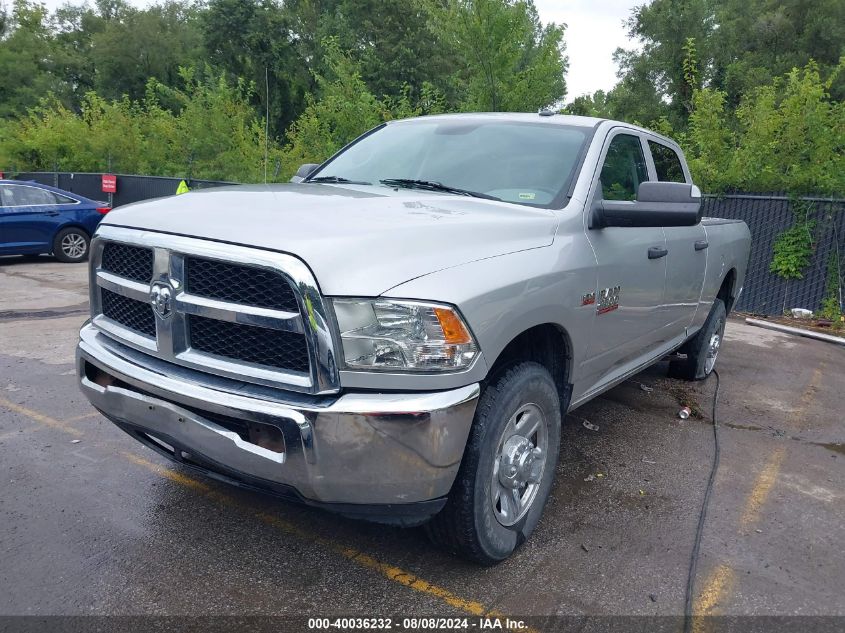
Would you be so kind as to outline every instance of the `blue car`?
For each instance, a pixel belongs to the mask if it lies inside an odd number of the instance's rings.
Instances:
[[[80,262],[85,260],[89,254],[90,237],[103,217],[111,208],[105,203],[95,201],[66,191],[32,182],[0,180],[0,255],[32,255],[50,253],[58,260],[64,262]]]

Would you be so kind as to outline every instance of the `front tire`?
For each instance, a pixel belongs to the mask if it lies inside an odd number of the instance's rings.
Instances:
[[[90,239],[88,235],[84,230],[75,227],[71,227],[60,230],[55,237],[53,243],[53,255],[58,261],[66,263],[78,263],[86,260],[88,256],[90,245]]]
[[[697,334],[681,348],[680,352],[685,352],[688,357],[684,360],[670,362],[669,371],[670,377],[692,381],[703,380],[707,378],[713,370],[724,336],[727,314],[724,302],[720,299],[716,299],[704,324]]]
[[[510,368],[493,379],[481,396],[462,462],[445,508],[425,526],[431,540],[448,551],[484,565],[492,565],[505,559],[530,536],[540,519],[554,480],[560,444],[561,406],[557,388],[547,369],[538,363],[524,362]]]

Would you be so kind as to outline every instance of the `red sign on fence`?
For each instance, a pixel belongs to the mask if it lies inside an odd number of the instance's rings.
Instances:
[[[117,181],[116,175],[110,174],[102,174],[102,191],[108,193],[116,193]]]

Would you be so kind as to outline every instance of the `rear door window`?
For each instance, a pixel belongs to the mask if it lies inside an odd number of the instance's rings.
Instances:
[[[78,201],[72,198],[56,193],[52,193],[56,200],[56,204],[76,204]]]
[[[636,136],[627,134],[619,134],[613,138],[608,148],[600,176],[603,199],[608,200],[614,200],[635,201],[640,183],[648,180],[647,169],[640,138]]]
[[[660,181],[685,183],[686,181],[680,158],[676,152],[671,148],[667,146],[653,141],[649,141],[649,146],[654,162],[658,180]]]

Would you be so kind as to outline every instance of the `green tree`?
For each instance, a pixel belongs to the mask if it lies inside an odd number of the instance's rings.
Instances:
[[[830,75],[845,51],[845,4],[840,0],[653,0],[636,7],[627,22],[628,34],[639,42],[638,48],[616,50],[615,58],[619,67],[620,83],[612,92],[622,118],[649,122],[666,113],[676,129],[685,128],[695,89],[705,86],[723,91],[728,109],[738,108],[744,97],[759,87],[770,85],[777,78],[814,60],[823,76]],[[829,89],[836,100],[845,100],[845,76],[839,74]],[[688,48],[692,40],[694,51]]]
[[[241,79],[231,83],[224,74],[217,74],[209,67],[201,74],[191,69],[181,69],[180,73],[185,89],[175,89],[151,80],[147,100],[148,104],[156,105],[160,96],[179,104],[172,135],[167,141],[169,150],[169,163],[175,167],[171,172],[189,177],[246,182],[262,181],[264,166],[264,120],[256,116],[249,102],[253,87]],[[276,145],[272,142],[272,159],[279,155]]]
[[[38,103],[39,99],[51,92],[60,92],[62,81],[51,73],[53,42],[47,12],[42,5],[26,0],[15,0],[11,15],[0,4],[0,117],[8,117],[22,113]]]
[[[439,34],[434,27],[433,14],[437,7],[427,0],[336,0],[320,3],[323,9],[312,35],[320,41],[328,37],[336,37],[340,47],[353,57],[360,66],[361,77],[375,96],[398,95],[408,87],[414,96],[418,97],[426,81],[447,90],[453,66],[441,43]],[[291,11],[304,11],[314,5],[310,2],[298,2]],[[324,73],[328,69],[319,63],[317,54],[318,64],[313,67],[314,72]],[[306,33],[300,31],[300,37],[307,37]]]
[[[612,92],[624,119],[647,123],[667,115],[675,127],[683,127],[692,103],[692,93],[696,86],[688,81],[693,76],[698,82],[706,78],[707,62],[712,56],[710,49],[715,25],[714,3],[719,0],[654,0],[636,7],[627,21],[628,36],[639,41],[639,47],[627,50],[618,48],[613,57],[619,67],[620,85]],[[690,57],[690,39],[694,41],[695,55]]]
[[[743,97],[757,87],[769,84],[795,67],[802,68],[812,59],[817,63],[822,74],[827,75],[838,65],[839,59],[845,52],[845,4],[840,0],[719,0],[715,5],[715,19],[719,27],[711,35],[712,71],[714,84],[726,92],[730,105],[738,105]],[[845,77],[840,76],[831,87],[831,94],[838,100],[845,100]]]
[[[728,112],[726,92],[710,88],[695,91],[688,133],[683,137],[691,169],[696,180],[705,190],[714,191],[737,188],[754,191],[786,191],[794,194],[819,193],[829,195],[845,195],[845,105],[830,94],[830,88],[845,69],[844,59],[824,80],[814,62],[801,69],[795,69],[766,86],[758,87],[745,96],[734,117]]]
[[[564,77],[568,61],[564,53],[564,26],[552,24],[542,25],[532,0],[449,0],[445,9],[439,12],[437,19],[446,44],[459,62],[456,68],[456,81],[462,93],[461,105],[464,110],[489,111],[535,111],[540,108],[554,105],[564,97],[566,91]]]
[[[310,70],[315,60],[302,58],[297,47],[292,40],[296,25],[290,12],[278,0],[211,0],[202,17],[204,46],[210,62],[234,76],[240,77],[256,86],[256,90],[252,93],[251,100],[257,111],[262,114],[269,110],[271,134],[280,135],[305,107],[305,97],[315,88]],[[266,97],[269,92],[269,103]]]
[[[100,10],[100,23],[90,25],[94,30],[90,38],[90,59],[95,71],[94,89],[105,98],[116,99],[126,95],[135,100],[143,98],[148,79],[152,77],[174,86],[180,78],[179,68],[198,64],[202,58],[201,39],[196,8],[186,2],[168,0],[141,10],[123,4],[103,5]]]

